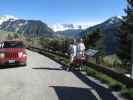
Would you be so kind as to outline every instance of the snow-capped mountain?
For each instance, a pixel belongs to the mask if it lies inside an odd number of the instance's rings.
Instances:
[[[9,20],[13,20],[13,21],[18,19],[18,18],[14,16],[7,15],[5,16],[0,16],[0,25],[4,22],[8,21]]]
[[[105,22],[103,23],[107,25],[112,25],[118,23],[122,20],[124,19],[120,16],[114,16],[116,17],[112,17]]]
[[[31,20],[19,19],[13,16],[1,16],[0,19],[0,30],[3,30],[11,32],[15,32],[20,33],[31,36],[52,36],[53,32],[54,34],[53,30],[48,27],[47,24],[46,24],[43,22],[39,20]]]

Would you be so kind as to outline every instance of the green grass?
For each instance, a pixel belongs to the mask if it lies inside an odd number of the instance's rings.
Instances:
[[[111,88],[112,90],[119,91],[124,89],[127,87],[125,85],[116,80],[115,80],[107,75],[103,73],[99,72],[92,68],[88,67],[87,74],[88,75],[94,77],[104,83],[108,85],[110,89]]]
[[[133,88],[131,89],[126,89],[121,92],[122,95],[130,100],[133,100]]]
[[[106,75],[103,73],[99,72],[94,69],[89,67],[87,71],[87,75],[94,77],[104,83],[108,85],[110,89],[117,91],[119,91],[122,96],[130,100],[133,100],[133,88],[127,88],[126,85],[125,85],[120,82],[116,80],[115,80],[107,75]]]

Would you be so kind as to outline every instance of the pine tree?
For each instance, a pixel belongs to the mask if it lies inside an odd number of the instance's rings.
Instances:
[[[123,18],[123,23],[121,27],[120,28],[120,32],[118,36],[119,44],[118,51],[117,53],[120,58],[121,58],[124,63],[130,62],[131,58],[131,42],[132,38],[131,38],[133,34],[133,0],[127,0],[128,4],[127,9],[126,7],[125,11],[127,15],[124,17]]]
[[[92,32],[87,32],[85,38],[85,44],[87,48],[92,47],[96,47],[98,42],[99,42],[99,41],[101,37],[102,32],[101,31],[98,27],[97,29]]]

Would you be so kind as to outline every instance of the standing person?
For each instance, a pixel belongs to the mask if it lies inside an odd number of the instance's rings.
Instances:
[[[82,37],[79,41],[79,43],[77,45],[77,56],[80,57],[84,56],[85,50],[86,49],[84,44],[83,41]]]
[[[69,70],[71,66],[71,65],[73,62],[77,54],[77,44],[75,39],[73,40],[72,41],[69,47],[70,60],[70,64],[68,69],[66,70]]]
[[[82,37],[79,41],[79,43],[77,45],[77,57],[80,64],[80,71],[81,69],[83,66],[83,65],[85,58],[85,48],[86,50]]]

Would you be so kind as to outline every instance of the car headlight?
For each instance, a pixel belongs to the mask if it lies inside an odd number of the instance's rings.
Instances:
[[[21,57],[23,56],[23,52],[18,52],[18,57],[22,58]]]
[[[18,52],[18,57],[22,58],[20,57],[26,57],[27,56],[25,52]]]
[[[0,58],[4,58],[5,57],[5,53],[0,53]]]

